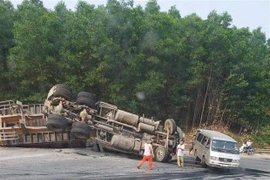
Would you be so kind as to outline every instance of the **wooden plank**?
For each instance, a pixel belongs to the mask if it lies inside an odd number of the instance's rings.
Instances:
[[[50,134],[48,133],[43,133],[44,138],[44,142],[50,142]]]
[[[16,114],[14,115],[9,115],[1,116],[1,119],[3,123],[5,122],[6,123],[15,122],[19,122],[22,117],[20,116],[22,115]]]

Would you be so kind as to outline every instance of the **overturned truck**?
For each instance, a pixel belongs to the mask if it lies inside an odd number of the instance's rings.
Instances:
[[[89,92],[79,92],[77,95],[76,101],[71,101],[72,97],[71,89],[63,84],[56,84],[49,92],[45,104],[45,113],[47,117],[46,127],[50,130],[56,132],[70,131],[72,136],[78,139],[86,139],[90,138],[91,130],[94,135],[95,140],[105,148],[126,153],[129,153],[141,155],[143,152],[142,145],[146,142],[152,141],[156,160],[162,162],[170,160],[175,153],[175,150],[179,140],[183,138],[183,134],[180,128],[178,127],[173,119],[166,119],[163,125],[158,121],[151,119],[118,109],[118,107],[114,105],[100,101],[96,101],[95,96]]]
[[[96,143],[107,149],[125,153],[129,153],[137,155],[143,155],[142,145],[146,142],[152,141],[156,161],[163,162],[170,160],[175,153],[178,142],[182,139],[184,135],[173,119],[168,119],[162,124],[158,121],[131,113],[120,109],[114,105],[100,101],[96,101],[94,94],[87,92],[79,92],[75,101],[72,101],[72,90],[67,86],[63,84],[57,84],[51,88],[45,101],[44,104],[28,105],[22,105],[22,103],[16,103],[12,101],[4,101],[0,102],[0,145],[9,146],[32,146],[36,145],[43,146],[50,145],[54,147],[53,145],[64,143],[66,144],[85,145],[86,141],[90,139],[94,139]]]

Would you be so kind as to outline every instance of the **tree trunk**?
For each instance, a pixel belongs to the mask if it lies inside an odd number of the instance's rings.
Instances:
[[[231,124],[230,120],[228,119],[225,127],[229,127]]]
[[[195,106],[193,117],[191,129],[195,128],[194,127],[196,118],[198,106],[200,94],[200,90],[198,87],[197,92],[197,96]]]
[[[210,85],[211,78],[212,72],[212,65],[211,67],[210,74],[208,80],[207,86],[204,97],[203,105],[202,109],[199,123],[199,128],[201,125],[202,121],[205,107],[207,96],[208,98],[208,92]]]
[[[222,97],[221,96],[221,92],[219,96],[217,99],[218,102],[216,110],[214,117],[213,125],[214,124],[216,124],[218,120],[218,116],[220,113],[220,106]]]
[[[189,102],[188,107],[186,118],[186,133],[188,130],[189,119],[190,111],[190,104]]]
[[[220,121],[219,119],[219,124],[220,126],[223,122],[223,118],[226,111],[227,105],[228,104],[226,104],[221,116]]]
[[[214,91],[213,91],[209,109],[206,121],[207,126],[208,125],[212,125],[215,119],[216,114],[219,102],[219,91],[218,89]]]

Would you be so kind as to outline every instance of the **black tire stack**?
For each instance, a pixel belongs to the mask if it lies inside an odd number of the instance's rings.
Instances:
[[[50,130],[56,132],[64,132],[67,127],[67,119],[63,116],[59,114],[49,114],[48,119],[46,123],[46,127]]]
[[[79,139],[88,139],[90,136],[90,126],[83,122],[74,122],[72,125],[71,134],[75,137]]]
[[[83,92],[79,92],[77,96],[76,104],[81,105],[85,105],[91,108],[96,109],[97,109],[95,102],[96,104],[96,100],[95,95],[89,92],[81,91]]]
[[[71,88],[66,85],[62,84],[57,84],[52,88],[55,88],[53,95],[50,98],[49,96],[49,100],[50,100],[55,97],[61,97],[69,101],[72,99],[72,92]]]

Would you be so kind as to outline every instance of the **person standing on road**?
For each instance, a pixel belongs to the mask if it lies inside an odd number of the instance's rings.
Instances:
[[[179,167],[183,167],[184,165],[184,152],[185,146],[183,141],[181,140],[177,147],[177,162]]]
[[[143,145],[144,151],[143,159],[140,161],[137,167],[139,170],[140,168],[146,160],[147,162],[148,160],[148,164],[149,170],[152,170],[152,158],[154,158],[153,148],[152,146],[152,142],[148,142],[150,143],[146,143]]]

